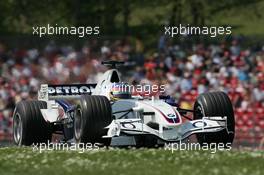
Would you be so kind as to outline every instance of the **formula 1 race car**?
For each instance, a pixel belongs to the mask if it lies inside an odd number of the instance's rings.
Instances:
[[[160,144],[183,141],[193,134],[197,134],[197,139],[200,144],[207,143],[232,143],[234,138],[235,130],[235,124],[232,104],[227,95],[223,92],[211,92],[200,94],[194,104],[193,110],[184,109],[180,108],[172,98],[168,96],[162,96],[159,98],[145,98],[141,96],[133,96],[127,89],[122,87],[125,83],[121,82],[119,73],[115,66],[123,64],[123,62],[113,61],[106,61],[101,63],[111,67],[111,69],[105,72],[100,81],[96,84],[49,85],[42,84],[38,94],[38,100],[34,101],[21,101],[17,104],[13,114],[13,132],[14,140],[17,145],[30,145],[37,143],[42,143],[50,141],[54,133],[63,135],[62,141],[72,143],[97,143],[108,146],[133,146],[153,147]],[[192,118],[185,122],[183,120],[187,113],[192,113]]]

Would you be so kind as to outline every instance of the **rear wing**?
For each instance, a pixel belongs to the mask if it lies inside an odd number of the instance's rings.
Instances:
[[[96,86],[96,84],[71,84],[55,85],[41,84],[40,90],[38,92],[38,100],[46,101],[61,98],[67,99],[65,98],[77,98],[84,94],[86,94],[91,95]]]

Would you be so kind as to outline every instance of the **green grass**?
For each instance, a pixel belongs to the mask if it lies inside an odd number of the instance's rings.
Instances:
[[[207,174],[215,175],[218,174],[222,175],[226,174],[239,175],[261,175],[264,171],[264,152],[260,151],[219,151],[214,154],[210,153],[210,151],[177,151],[173,153],[169,150],[157,149],[120,149],[110,150],[88,151],[84,153],[79,153],[76,151],[46,151],[41,153],[34,151],[30,147],[24,148],[10,147],[12,148],[0,148],[0,175],[9,175],[13,174],[26,175],[41,175],[54,174],[58,175],[77,174],[106,174],[110,175],[125,174],[129,174],[133,175],[138,174],[149,174],[153,175],[158,174],[190,174],[194,175]]]

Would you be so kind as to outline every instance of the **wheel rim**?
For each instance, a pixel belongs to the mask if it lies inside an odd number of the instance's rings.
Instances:
[[[79,108],[76,110],[76,114],[74,120],[74,129],[75,137],[77,141],[80,140],[82,127],[82,121],[81,116],[82,114],[80,109]]]
[[[15,143],[20,144],[23,130],[22,127],[22,123],[21,118],[19,114],[15,114],[15,115],[13,119],[13,134],[15,142]]]

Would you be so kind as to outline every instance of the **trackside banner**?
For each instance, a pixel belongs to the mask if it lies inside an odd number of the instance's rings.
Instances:
[[[51,96],[55,96],[72,95],[77,95],[88,94],[90,95],[94,89],[96,85],[97,84],[65,84],[61,85],[48,85],[48,95]]]

